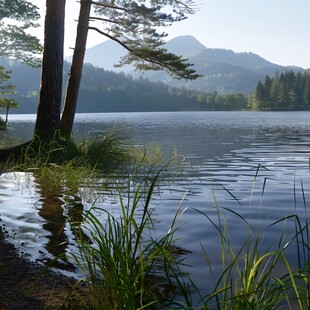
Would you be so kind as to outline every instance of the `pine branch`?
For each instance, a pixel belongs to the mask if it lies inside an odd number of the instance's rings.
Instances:
[[[123,7],[116,6],[108,3],[105,3],[93,1],[91,3],[94,5],[105,8],[107,8],[123,11],[130,13],[131,12],[127,9]]]
[[[132,53],[133,53],[133,50],[132,50],[125,44],[120,40],[112,36],[107,33],[102,31],[96,27],[92,27],[92,26],[87,29],[92,30],[93,30],[110,39],[118,43],[122,46],[127,50]]]

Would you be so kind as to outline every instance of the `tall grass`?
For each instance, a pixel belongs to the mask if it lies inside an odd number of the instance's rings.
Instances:
[[[183,213],[179,207],[167,233],[157,237],[152,218],[150,203],[159,175],[152,180],[147,193],[142,189],[141,185],[131,192],[129,180],[127,201],[119,192],[120,214],[115,214],[94,206],[83,214],[83,220],[76,223],[71,218],[71,226],[76,232],[79,252],[71,253],[72,260],[81,270],[83,277],[72,289],[69,302],[79,309],[203,309],[239,310],[258,309],[299,309],[304,310],[310,308],[310,277],[309,226],[305,193],[302,184],[302,194],[305,214],[302,218],[296,213],[282,218],[269,225],[266,229],[278,227],[279,237],[273,245],[266,246],[264,231],[257,232],[243,215],[232,209],[221,207],[218,203],[214,194],[215,219],[211,218],[207,212],[195,209],[217,232],[221,246],[221,255],[220,259],[221,271],[217,272],[217,266],[212,266],[209,254],[214,250],[205,247],[201,242],[201,250],[210,271],[200,277],[209,277],[213,283],[210,287],[202,288],[190,278],[190,274],[183,272],[183,266],[173,253],[175,242],[175,233],[178,228],[178,219]],[[246,234],[243,244],[238,248],[233,244],[225,212],[229,212],[229,217],[235,217],[235,221],[240,221],[246,226]],[[287,250],[293,248],[296,252],[296,262],[287,256]],[[292,234],[286,233],[286,228],[292,221],[296,229]],[[264,181],[262,195],[265,188]],[[294,195],[298,195],[295,188]],[[172,301],[170,292],[174,297]],[[240,204],[236,196],[236,201]]]
[[[146,196],[139,185],[131,198],[130,190],[126,204],[123,197],[119,195],[121,215],[117,216],[103,209],[93,208],[85,213],[83,223],[79,226],[78,253],[72,253],[73,261],[77,264],[83,275],[83,282],[87,285],[88,293],[87,298],[83,298],[80,294],[76,294],[79,306],[84,309],[159,309],[162,303],[167,297],[164,292],[169,290],[171,285],[169,269],[175,265],[176,261],[172,253],[173,235],[176,229],[177,217],[181,214],[177,212],[170,228],[164,236],[157,236],[152,220],[150,209],[151,198],[157,181],[157,175],[151,184]],[[105,221],[99,220],[96,214],[99,212],[105,215]],[[85,231],[90,239],[83,238]]]
[[[88,165],[99,170],[105,171],[123,163],[130,158],[128,150],[124,143],[124,139],[116,133],[111,131],[95,139],[89,138],[78,140],[73,138],[69,140],[64,140],[56,136],[55,138],[48,143],[43,142],[36,138],[24,148],[22,150],[19,158],[14,158],[13,164],[14,166],[19,165],[20,168],[27,167],[44,167],[51,163],[61,165],[71,162],[81,165]]]
[[[303,218],[296,214],[289,215],[269,225],[266,229],[280,225],[279,229],[279,236],[275,247],[266,247],[264,232],[255,233],[253,228],[246,218],[232,209],[220,207],[214,197],[217,220],[212,219],[206,212],[196,209],[217,232],[221,246],[221,270],[219,274],[214,273],[216,266],[212,266],[211,260],[208,253],[212,252],[212,249],[205,248],[201,242],[201,249],[209,269],[209,273],[201,276],[212,279],[213,286],[206,288],[199,287],[191,280],[190,275],[185,278],[181,278],[176,274],[178,287],[184,298],[174,301],[175,307],[181,309],[238,309],[242,310],[255,309],[299,309],[303,310],[310,309],[310,277],[309,224],[304,190],[302,185],[302,194],[305,213]],[[223,211],[228,211],[230,217],[235,217],[236,221],[241,221],[246,224],[247,230],[244,243],[237,250],[232,242],[225,215]],[[295,232],[289,234],[286,230],[286,226],[291,220],[295,226]],[[296,254],[296,260],[286,256],[287,250],[293,248]],[[191,297],[193,292],[199,299]],[[296,198],[296,188],[294,188],[294,195]],[[179,275],[182,274],[180,269]]]
[[[18,155],[11,158],[6,162],[1,164],[1,169],[6,172],[24,172],[32,174],[39,188],[40,193],[44,197],[53,197],[65,195],[70,195],[81,194],[82,188],[84,195],[87,189],[92,189],[99,179],[117,169],[121,167],[126,167],[131,161],[131,157],[128,146],[125,145],[124,139],[114,132],[109,132],[104,135],[95,139],[87,139],[78,141],[74,139],[68,140],[63,140],[58,137],[46,144],[35,137],[31,143],[27,143],[21,150]]]

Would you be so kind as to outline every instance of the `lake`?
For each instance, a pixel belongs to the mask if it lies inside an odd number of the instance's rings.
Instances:
[[[247,234],[247,224],[233,212],[240,214],[253,228],[253,234],[264,232],[263,248],[272,247],[278,240],[279,234],[283,228],[282,224],[269,226],[276,221],[290,214],[297,214],[302,218],[307,217],[305,206],[309,203],[310,183],[309,167],[310,133],[310,112],[166,112],[162,113],[131,113],[77,114],[74,131],[77,136],[89,135],[96,136],[111,128],[115,128],[128,139],[128,143],[143,145],[149,144],[161,145],[168,159],[176,147],[180,160],[178,172],[166,176],[165,184],[155,193],[153,201],[153,216],[159,234],[166,231],[184,195],[182,208],[186,209],[181,220],[182,227],[177,231],[178,245],[188,251],[185,269],[199,286],[208,289],[208,268],[201,249],[201,244],[209,256],[215,270],[220,267],[220,246],[219,237],[210,221],[197,210],[207,214],[210,220],[217,222],[217,216],[215,199],[226,219],[230,238],[236,248],[242,245]],[[73,238],[66,224],[64,206],[59,202],[44,201],[32,185],[31,176],[22,174],[18,176],[3,175],[0,179],[0,220],[7,233],[7,238],[17,246],[21,252],[40,262],[45,261],[57,254],[53,250],[53,229],[49,226],[65,227],[58,239],[63,240]],[[35,115],[9,115],[9,137],[31,138],[35,119]],[[51,222],[51,216],[42,211],[48,208],[52,203],[60,219],[56,224]],[[105,208],[114,208],[118,204],[112,198],[102,203]],[[284,230],[291,236],[294,230],[293,222],[288,221]],[[63,249],[68,251],[73,244],[69,242]],[[294,259],[294,251],[287,254]],[[28,177],[28,183],[22,180]]]

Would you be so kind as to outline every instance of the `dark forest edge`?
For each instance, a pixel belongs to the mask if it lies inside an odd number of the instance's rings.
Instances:
[[[274,77],[266,76],[263,82],[259,81],[251,97],[241,93],[224,94],[215,92],[206,93],[180,88],[175,88],[160,82],[154,83],[142,77],[135,79],[129,75],[104,70],[87,63],[84,68],[77,113],[123,112],[179,111],[236,111],[241,110],[274,111],[310,110],[310,72],[296,73],[289,71],[282,73],[276,73]],[[36,113],[38,98],[38,89],[40,74],[40,69],[27,67],[21,64],[10,65],[6,62],[5,66],[13,70],[10,83],[16,84],[16,93],[11,97],[19,104],[19,108],[9,111],[13,113]],[[64,70],[64,76],[68,75],[69,63],[65,63]],[[6,108],[3,104],[2,112],[6,114]]]
[[[270,111],[306,111],[310,110],[310,72],[309,70],[302,73],[295,73],[291,71],[279,74],[277,73],[271,78],[267,75],[265,78],[264,82],[259,82],[252,97],[251,96],[249,102],[253,110]]]

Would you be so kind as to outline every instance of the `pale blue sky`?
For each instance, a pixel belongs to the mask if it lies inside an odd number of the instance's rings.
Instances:
[[[310,69],[310,0],[305,0],[195,0],[201,10],[193,16],[189,16],[188,20],[180,22],[165,30],[170,34],[169,38],[181,35],[192,35],[207,47],[231,49],[236,52],[253,52],[272,62],[282,65],[295,65]],[[66,33],[66,44],[65,55],[72,54],[69,48],[73,47],[75,39],[75,28],[79,5],[75,0],[67,0]],[[96,33],[89,33],[88,47],[98,44],[105,39]],[[31,0],[42,8],[42,15],[44,15],[45,0]]]

